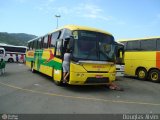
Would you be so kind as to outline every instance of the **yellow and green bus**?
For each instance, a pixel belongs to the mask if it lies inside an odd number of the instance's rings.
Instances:
[[[125,40],[121,40],[119,41],[125,45],[125,73],[126,75],[137,76],[138,78],[139,79],[144,80],[148,80],[148,79],[154,82],[160,82],[160,37],[150,37],[150,38],[132,39]]]
[[[70,49],[71,53],[70,68],[70,74],[67,83],[73,85],[91,85],[106,84],[111,82],[115,80],[115,74],[116,70],[115,65],[115,51],[116,47],[114,37],[110,33],[100,30],[93,28],[81,26],[71,25],[67,25],[56,30],[43,36],[33,39],[28,42],[28,49],[26,53],[26,65],[31,68],[32,72],[37,71],[52,77],[56,85],[61,85],[63,78],[63,72],[62,65],[64,52],[66,48]]]

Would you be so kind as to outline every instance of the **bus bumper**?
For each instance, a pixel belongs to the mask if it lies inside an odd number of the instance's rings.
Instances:
[[[115,80],[116,76],[115,78],[116,74],[114,73],[81,73],[71,72],[70,75],[70,79],[68,83],[68,84],[77,85],[101,85],[105,84],[110,83]]]

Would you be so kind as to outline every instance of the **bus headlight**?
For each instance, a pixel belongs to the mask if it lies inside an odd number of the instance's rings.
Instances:
[[[75,75],[78,77],[83,77],[84,76],[83,72],[82,74],[78,73]]]
[[[75,75],[78,77],[81,75],[78,73]]]

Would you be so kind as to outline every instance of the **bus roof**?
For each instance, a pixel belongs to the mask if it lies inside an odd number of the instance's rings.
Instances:
[[[26,46],[19,46],[11,45],[3,43],[0,43],[0,46],[5,46],[12,47],[16,47],[27,48]]]
[[[88,30],[88,31],[96,31],[96,32],[100,32],[101,33],[107,34],[112,36],[112,34],[103,30],[99,30],[100,29],[92,28],[92,27],[86,27],[86,26],[78,26],[78,25],[67,25],[59,28],[60,28],[56,29],[53,31],[48,33],[48,34],[52,34],[53,32],[59,31],[59,30],[67,28],[66,29],[70,29],[70,30]],[[29,42],[36,40],[44,36],[40,36],[33,39],[32,39],[28,41],[28,44]],[[47,34],[46,34],[47,35]],[[44,35],[45,36],[45,35]]]
[[[51,32],[51,33],[65,28],[67,29],[74,30],[83,30],[94,31],[107,34],[112,35],[112,34],[103,30],[101,30],[94,28],[85,26],[73,25],[67,25],[65,26],[64,26]]]
[[[160,36],[155,36],[157,37],[151,37],[141,38],[137,38],[133,39],[135,38],[129,39],[120,39],[117,41],[122,42],[129,41],[142,40],[146,40],[151,39],[149,40],[156,39],[160,38]]]
[[[42,37],[40,36],[41,37],[37,37],[28,41],[27,43],[29,43],[30,42],[38,39]]]
[[[115,41],[115,43],[120,45],[124,45],[124,44],[118,41]]]

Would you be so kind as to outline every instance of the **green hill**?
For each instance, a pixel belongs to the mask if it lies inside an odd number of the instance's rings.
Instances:
[[[26,46],[27,45],[27,41],[28,41],[38,36],[23,33],[14,33],[0,32],[0,43],[4,43],[13,45],[22,46]]]

